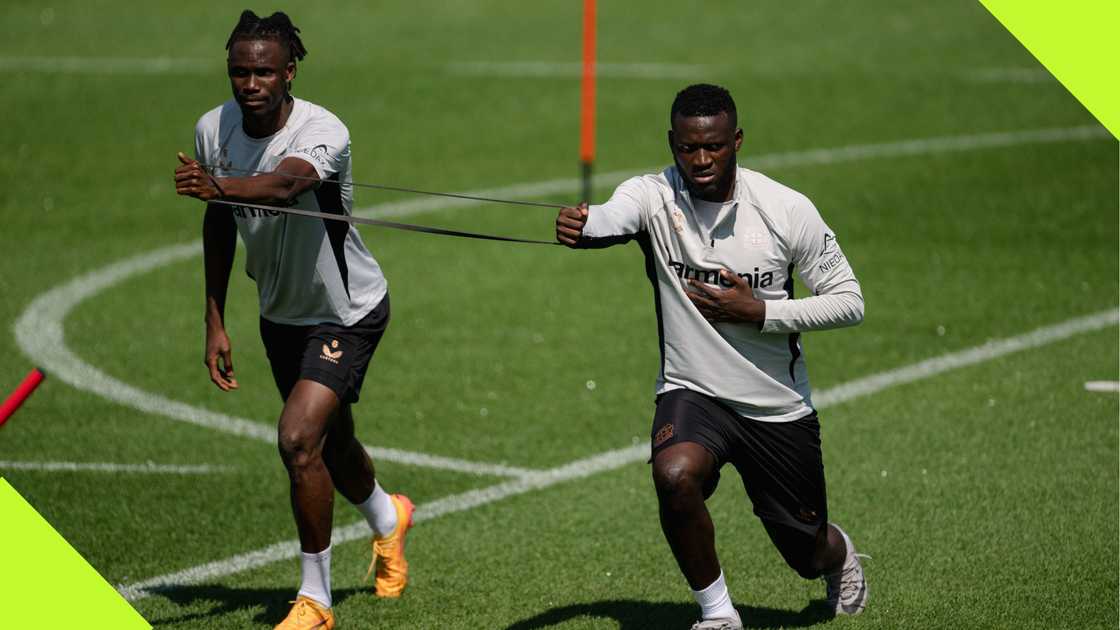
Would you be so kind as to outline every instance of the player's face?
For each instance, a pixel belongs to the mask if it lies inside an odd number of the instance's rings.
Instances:
[[[686,117],[678,114],[673,119],[672,128],[669,132],[669,144],[679,170],[686,181],[691,194],[706,201],[721,202],[729,200],[732,193],[735,179],[736,155],[742,143],[742,130],[734,127],[727,113],[723,112],[715,116]]]
[[[228,60],[228,72],[234,97],[239,105],[244,116],[265,118],[272,114],[282,105],[288,94],[288,85],[295,74],[295,64],[289,61],[288,54],[276,40],[240,40],[231,45]]]

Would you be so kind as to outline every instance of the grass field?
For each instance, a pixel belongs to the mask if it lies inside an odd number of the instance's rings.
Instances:
[[[859,328],[806,335],[804,346],[821,413],[831,512],[866,554],[871,598],[864,616],[832,621],[818,613],[824,587],[789,572],[771,546],[730,469],[710,504],[730,590],[748,627],[975,628],[1115,628],[1118,621],[1118,395],[1085,390],[1085,382],[1120,380],[1117,323],[1120,235],[1117,143],[977,2],[602,2],[596,198],[603,200],[624,177],[667,165],[667,109],[677,89],[699,80],[724,83],[736,98],[746,139],[739,160],[809,195],[838,234],[863,286],[868,316]],[[257,332],[256,290],[236,262],[227,314],[241,391],[222,395],[202,368],[201,204],[174,196],[175,151],[191,151],[197,116],[228,97],[223,46],[239,10],[223,3],[8,2],[0,8],[1,129],[0,390],[9,391],[33,365],[44,365],[52,376],[0,432],[0,473],[156,628],[269,628],[283,617],[299,579],[285,474],[269,436],[280,408]],[[362,228],[363,237],[388,274],[394,320],[372,364],[357,414],[362,442],[382,449],[378,473],[387,489],[408,493],[421,508],[408,544],[414,580],[400,601],[378,601],[362,583],[368,557],[357,513],[338,498],[333,566],[336,607],[343,628],[580,629],[688,628],[697,610],[658,529],[656,503],[644,458],[658,358],[654,313],[637,246],[591,252],[471,241]],[[564,202],[577,200],[580,2],[285,3],[310,52],[295,81],[295,93],[335,111],[351,128],[355,180]],[[555,215],[544,209],[458,204],[362,190],[355,199],[365,215],[547,240]],[[44,462],[155,464],[148,472],[34,470]]]

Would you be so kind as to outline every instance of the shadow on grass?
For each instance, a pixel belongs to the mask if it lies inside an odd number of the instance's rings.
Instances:
[[[271,626],[280,622],[287,614],[295,597],[294,591],[290,588],[280,589],[241,589],[215,585],[194,585],[170,587],[151,591],[155,596],[164,598],[180,606],[199,606],[212,605],[207,611],[162,618],[148,621],[155,627],[177,624],[189,624],[212,618],[249,609],[256,609],[263,606],[264,610],[253,617],[253,621]],[[352,588],[332,590],[333,602],[336,606],[353,595],[367,593],[369,589]]]
[[[695,604],[635,601],[637,600],[608,600],[596,602],[558,607],[508,626],[505,630],[534,630],[548,628],[579,617],[612,619],[618,623],[620,630],[647,630],[656,629],[683,630],[688,628],[698,619],[698,608]],[[811,626],[834,617],[823,600],[814,600],[800,611],[781,610],[761,607],[737,606],[745,628],[787,628]]]

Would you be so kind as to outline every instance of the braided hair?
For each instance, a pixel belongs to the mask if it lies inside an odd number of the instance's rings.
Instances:
[[[298,34],[300,30],[293,25],[288,15],[283,12],[278,11],[267,17],[262,18],[246,8],[242,13],[226,44],[225,48],[229,51],[235,42],[245,40],[269,40],[276,41],[289,52],[290,61],[302,60],[308,53]]]

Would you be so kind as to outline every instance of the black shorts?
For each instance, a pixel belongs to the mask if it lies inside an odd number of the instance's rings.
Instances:
[[[389,298],[388,293],[369,314],[352,326],[328,323],[306,326],[280,324],[260,318],[260,331],[276,384],[285,401],[298,380],[306,379],[318,382],[332,389],[343,404],[357,402],[368,364],[388,324],[390,315]]]
[[[715,489],[720,467],[730,462],[739,472],[755,513],[763,522],[772,538],[784,531],[791,534],[798,532],[814,538],[827,519],[827,502],[818,418],[815,411],[797,420],[786,422],[764,422],[742,417],[729,407],[709,397],[684,389],[677,389],[658,396],[651,436],[653,454],[679,441],[698,443],[712,453],[717,463],[715,476],[704,490],[707,495]]]

